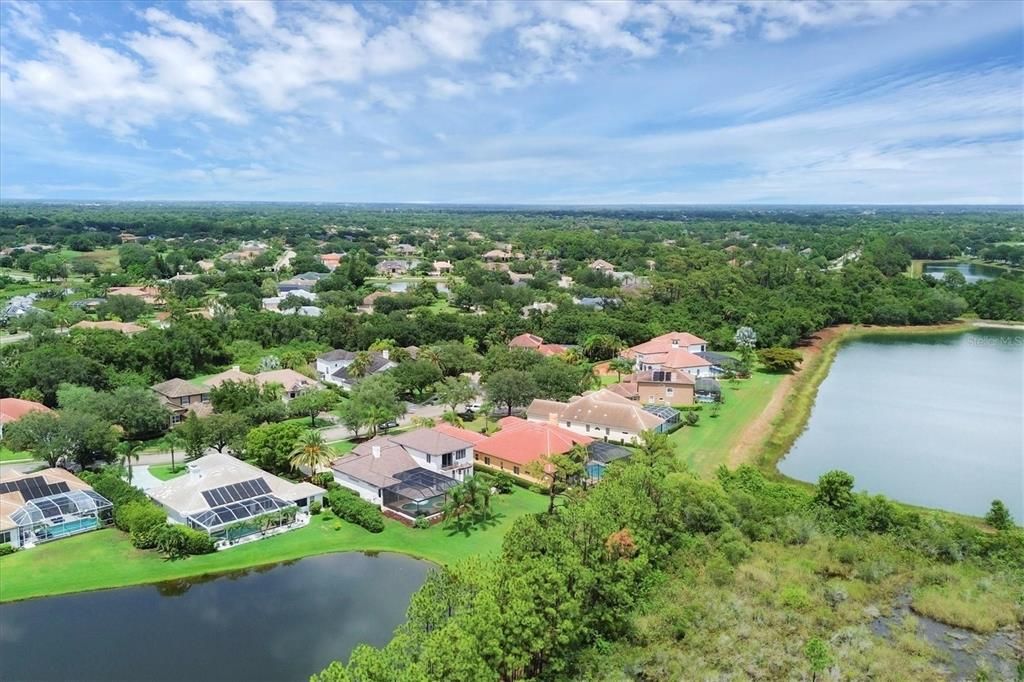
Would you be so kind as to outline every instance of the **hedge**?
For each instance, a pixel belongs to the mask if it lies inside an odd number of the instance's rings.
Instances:
[[[327,498],[329,506],[338,517],[360,526],[373,533],[381,533],[385,527],[384,518],[377,507],[361,499],[357,493],[345,488],[338,488],[329,492]]]

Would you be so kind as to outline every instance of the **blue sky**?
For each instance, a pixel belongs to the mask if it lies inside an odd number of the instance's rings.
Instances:
[[[341,3],[202,0],[195,2],[0,3],[0,199],[32,198],[514,203],[1023,203],[1024,13],[1017,2],[719,2]]]

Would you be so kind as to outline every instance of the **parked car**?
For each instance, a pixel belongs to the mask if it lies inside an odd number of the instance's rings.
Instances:
[[[382,431],[386,433],[391,429],[396,428],[400,425],[394,420],[390,420],[377,425],[378,431]]]

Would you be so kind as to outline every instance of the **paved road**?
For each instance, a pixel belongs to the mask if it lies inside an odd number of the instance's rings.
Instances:
[[[436,420],[442,416],[447,410],[446,406],[434,405],[428,405],[426,406],[411,406],[409,412],[398,420],[399,426],[406,426],[411,424],[413,419],[418,418],[431,418]],[[333,442],[353,438],[355,434],[350,430],[343,426],[334,426],[321,429],[321,434],[326,442]],[[366,431],[362,431],[364,436]]]

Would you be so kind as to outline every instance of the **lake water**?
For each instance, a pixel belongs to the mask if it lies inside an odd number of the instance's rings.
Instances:
[[[842,346],[820,389],[806,428],[778,469],[793,478],[812,482],[828,470],[841,469],[855,475],[856,488],[918,505],[940,508],[981,516],[995,497],[1003,500],[1021,523],[1024,517],[1024,331],[979,329],[962,334],[890,335],[862,338]]]
[[[991,280],[998,278],[1003,272],[1002,268],[973,263],[945,261],[946,262],[927,262],[923,264],[923,273],[938,279],[943,279],[948,271],[957,270],[963,275],[967,283]]]
[[[422,583],[431,564],[398,555],[371,556],[355,553],[325,555],[212,577],[17,602],[0,606],[0,680],[37,680],[230,681],[306,680],[334,660],[347,661],[350,652],[360,643],[384,645],[404,618],[411,595]]]

